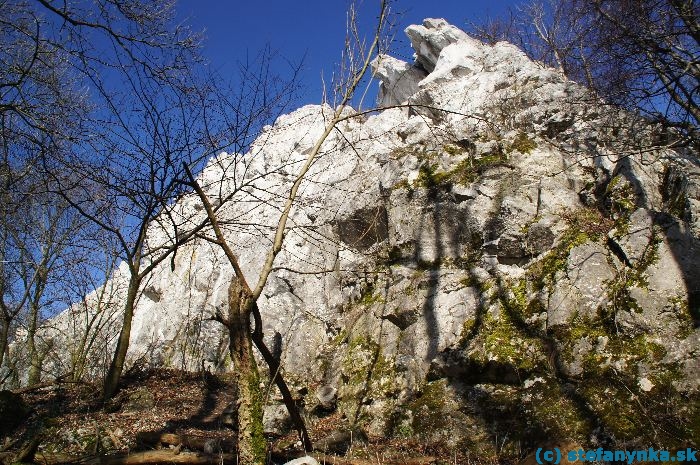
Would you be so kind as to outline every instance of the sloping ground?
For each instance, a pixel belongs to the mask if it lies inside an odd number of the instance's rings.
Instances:
[[[132,370],[124,379],[123,387],[116,399],[105,406],[101,403],[99,390],[91,384],[60,383],[21,392],[21,398],[32,411],[0,447],[0,462],[10,463],[22,447],[38,437],[39,444],[35,459],[36,463],[115,463],[129,456],[148,464],[144,451],[159,451],[163,454],[178,454],[183,463],[230,461],[235,447],[235,436],[227,409],[233,401],[233,387],[226,376],[158,369],[147,371]],[[453,463],[467,458],[439,445],[402,439],[368,438],[356,430],[357,438],[333,440],[353,430],[348,421],[336,412],[310,419],[310,434],[318,450],[313,453],[320,463],[347,465]],[[270,463],[280,463],[304,455],[294,432],[281,436],[270,436]],[[494,457],[471,457],[472,462],[493,463]],[[177,457],[171,457],[164,462],[176,461]]]
[[[106,406],[102,405],[100,393],[96,386],[88,384],[60,384],[22,393],[22,398],[32,409],[32,413],[10,438],[19,444],[41,430],[43,439],[39,451],[44,453],[77,456],[99,452],[139,450],[136,441],[137,434],[146,432],[184,434],[231,441],[234,435],[222,425],[221,413],[232,402],[233,392],[225,377],[213,377],[164,369],[147,372],[132,371],[125,377],[122,390],[113,402]]]

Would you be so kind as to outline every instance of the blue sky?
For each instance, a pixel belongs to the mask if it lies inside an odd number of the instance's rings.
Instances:
[[[321,99],[321,71],[328,81],[335,64],[339,62],[345,35],[346,12],[348,4],[347,0],[303,0],[299,1],[279,0],[252,1],[210,0],[178,0],[177,9],[179,19],[185,19],[197,30],[205,30],[205,44],[204,53],[214,68],[225,74],[232,73],[238,61],[245,60],[246,54],[254,55],[267,45],[289,60],[295,62],[304,59],[304,68],[301,78],[305,91],[301,98],[304,103],[318,103]],[[516,4],[516,0],[491,0],[487,1],[465,0],[399,0],[392,3],[392,11],[397,14],[396,40],[394,44],[395,56],[410,61],[412,52],[403,31],[406,25],[420,23],[425,17],[440,17],[463,29],[469,22],[478,22],[489,16],[493,17],[505,13],[507,8]],[[368,26],[375,20],[378,0],[361,0],[360,11],[363,25]]]

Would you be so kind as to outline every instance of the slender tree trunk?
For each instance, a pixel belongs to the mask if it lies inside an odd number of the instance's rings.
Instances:
[[[263,414],[262,407],[262,395],[260,387],[260,378],[253,354],[250,319],[254,303],[238,279],[234,277],[229,287],[229,308],[227,325],[230,337],[229,346],[230,355],[233,362],[238,390],[238,455],[239,463],[253,465],[264,465],[266,460],[266,441],[264,437],[262,421]]]
[[[2,367],[8,343],[10,322],[3,318],[0,322],[0,368]]]
[[[36,334],[38,326],[40,314],[41,300],[46,286],[49,270],[46,265],[48,255],[45,250],[43,253],[44,257],[36,272],[36,280],[29,303],[28,339],[28,348],[30,364],[28,375],[28,386],[38,384],[41,380],[41,375],[42,363],[46,354],[39,351],[36,344]]]
[[[81,380],[85,370],[86,361],[86,349],[88,333],[90,328],[86,327],[84,332],[81,336],[76,350],[75,348],[71,356],[71,381],[77,381]]]
[[[29,354],[30,365],[28,373],[28,380],[27,385],[30,386],[37,384],[41,381],[41,371],[42,359],[36,347],[36,334],[38,318],[38,306],[33,304],[32,303],[29,319],[27,345],[27,347]]]
[[[34,385],[39,383],[41,379],[41,361],[37,350],[34,342],[33,335],[31,335],[27,342],[27,346],[29,354],[30,367],[29,365],[27,384],[29,386]]]
[[[136,301],[141,281],[141,278],[133,274],[130,278],[124,312],[122,327],[115,351],[106,377],[104,381],[103,394],[103,400],[107,401],[113,397],[117,390],[119,381],[121,377],[129,345],[132,321]]]

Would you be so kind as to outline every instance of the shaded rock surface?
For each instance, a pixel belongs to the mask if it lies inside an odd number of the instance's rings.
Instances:
[[[155,398],[152,392],[145,388],[140,388],[129,394],[128,398],[123,406],[123,410],[132,412],[139,411],[146,411],[155,408]]]
[[[337,430],[320,439],[313,444],[314,450],[341,455],[345,454],[349,448],[355,445],[364,443],[367,439],[366,435],[359,429],[352,429],[350,430]]]
[[[292,421],[286,408],[283,404],[274,404],[272,405],[265,406],[263,413],[263,425],[265,434],[270,435],[282,435],[287,433],[290,429],[292,425]]]

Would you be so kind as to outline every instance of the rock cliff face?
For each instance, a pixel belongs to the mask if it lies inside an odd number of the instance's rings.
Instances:
[[[532,61],[511,44],[484,45],[442,20],[430,19],[406,31],[417,54],[414,65],[386,56],[375,61],[382,105],[411,104],[344,121],[328,141],[304,184],[277,267],[260,301],[268,343],[280,352],[287,375],[297,386],[337,393],[337,408],[372,434],[412,435],[458,447],[507,454],[544,437],[599,443],[673,447],[698,442],[698,397],[700,386],[700,174],[697,156],[687,149],[669,150],[663,143],[665,135],[639,118],[607,106],[579,86]],[[172,263],[162,264],[144,287],[134,318],[131,359],[192,369],[227,369],[226,343],[219,325],[206,319],[224,303],[231,270],[219,249],[201,240],[180,249]],[[248,277],[254,283],[269,246],[280,203],[301,163],[319,135],[329,107],[309,105],[281,118],[258,138],[247,155],[222,154],[211,160],[198,178],[214,200],[234,194],[221,213]],[[82,330],[74,308],[53,320],[59,370]],[[204,213],[195,194],[189,194],[173,207],[184,216]],[[153,224],[150,237],[155,245],[172,232]],[[111,282],[117,304],[124,274],[118,271]],[[88,297],[94,315],[97,294]]]

